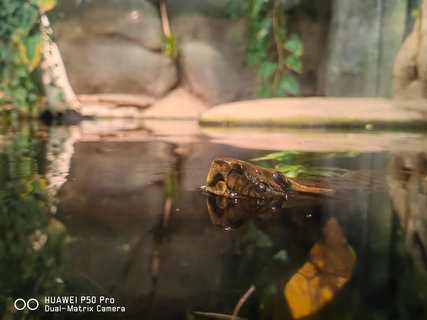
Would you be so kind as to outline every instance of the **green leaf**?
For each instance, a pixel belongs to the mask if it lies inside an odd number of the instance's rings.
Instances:
[[[267,54],[263,45],[263,42],[259,41],[253,41],[250,46],[248,51],[247,66],[249,67],[253,67],[255,66],[267,58]]]
[[[272,87],[268,86],[264,86],[256,93],[258,97],[265,98],[271,97],[273,95],[273,91]]]
[[[421,16],[421,7],[420,7],[413,9],[411,12],[411,17],[415,19]]]
[[[301,173],[305,172],[305,170],[304,166],[300,165],[293,165],[281,164],[275,166],[275,169],[286,174],[288,177],[293,178],[297,177],[301,175]]]
[[[285,42],[283,45],[284,48],[295,55],[297,57],[302,55],[303,53],[303,47],[301,42],[297,34],[294,33],[289,36],[289,37]]]
[[[277,68],[277,63],[268,61],[265,61],[260,64],[260,74],[261,78],[263,81],[270,77],[276,70]]]
[[[58,93],[58,100],[62,103],[66,102],[65,101],[65,96],[63,91],[61,89]]]
[[[301,73],[302,71],[302,63],[300,58],[291,53],[291,54],[286,57],[285,60],[285,65],[290,69],[298,73]]]
[[[48,11],[54,8],[56,4],[56,0],[37,0],[37,2],[38,6],[42,8],[46,11]]]
[[[36,35],[23,38],[19,44],[20,51],[21,57],[25,64],[30,66],[34,68],[38,66],[41,60],[41,52],[42,40],[41,35],[37,34]]]
[[[174,59],[178,57],[178,50],[176,38],[173,33],[170,35],[165,37],[166,42],[165,47],[165,51],[167,56],[170,58]]]
[[[266,17],[266,18],[262,20],[262,21],[258,27],[258,30],[256,34],[256,38],[258,41],[262,40],[269,34],[273,24],[273,18],[269,16]]]
[[[274,255],[273,259],[278,260],[283,262],[287,260],[288,259],[288,255],[286,251],[285,250],[281,250],[279,251]]]
[[[292,75],[289,75],[281,77],[278,88],[279,92],[282,92],[286,94],[290,94],[295,96],[299,95],[299,85],[297,79]]]
[[[13,93],[15,98],[19,101],[22,102],[20,101],[24,102],[27,96],[27,92],[25,88],[21,87],[17,87],[14,91]]]
[[[251,13],[252,17],[254,17],[258,15],[258,14],[261,10],[262,6],[264,2],[264,0],[254,0],[252,6]]]
[[[310,177],[329,176],[327,177],[339,176],[348,171],[347,169],[335,167],[325,167],[313,166],[314,162],[326,159],[345,158],[352,158],[358,156],[359,152],[351,152],[343,153],[345,152],[329,153],[317,153],[294,151],[280,151],[271,153],[264,156],[253,159],[250,161],[273,161],[277,163],[274,167],[275,169],[284,173],[290,177],[299,177],[303,176]],[[266,167],[272,167],[267,165]]]
[[[302,152],[296,151],[276,151],[278,152],[274,152],[267,154],[267,155],[251,159],[251,161],[256,161],[271,160],[275,160],[280,161],[284,159],[288,159],[289,157],[293,155],[297,155],[301,153]]]

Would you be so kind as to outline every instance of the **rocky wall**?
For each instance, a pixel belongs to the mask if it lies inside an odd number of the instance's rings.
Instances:
[[[333,1],[332,18],[329,33],[329,40],[320,73],[318,89],[318,93],[327,96],[371,96],[391,97],[393,93],[393,80],[392,73],[394,60],[403,41],[409,18],[408,5],[414,1],[388,0],[375,1],[367,0],[354,1],[348,0]]]
[[[56,9],[55,34],[60,49],[73,87],[77,93],[139,93],[161,98],[178,86],[183,86],[210,105],[247,98],[252,95],[255,75],[245,68],[246,49],[244,40],[245,26],[243,22],[230,19],[226,12],[227,0],[167,0],[167,8],[172,32],[177,40],[179,55],[177,60],[169,59],[164,52],[164,43],[158,1],[138,0],[62,0]],[[299,77],[302,96],[322,95],[331,96],[375,96],[390,97],[394,95],[393,80],[393,64],[405,37],[412,25],[411,10],[416,7],[419,0],[407,0],[355,1],[285,0],[289,32],[295,32],[300,35],[304,46],[303,72]],[[421,54],[417,59],[424,61]]]
[[[393,72],[395,84],[395,93],[397,97],[404,98],[422,98],[427,99],[427,1],[423,0],[420,10],[417,13],[417,18],[411,32],[405,40],[395,60]]]
[[[60,2],[56,10],[55,36],[62,53],[72,86],[77,93],[142,93],[157,97],[163,97],[176,86],[183,85],[191,92],[211,105],[248,96],[251,91],[249,77],[244,67],[244,52],[239,52],[234,40],[242,37],[243,30],[241,22],[229,20],[225,12],[226,1],[186,1],[172,0],[167,3],[168,14],[172,31],[177,40],[179,55],[177,61],[167,57],[164,51],[164,42],[159,9],[156,3],[143,0],[103,0],[81,1],[68,0]]]

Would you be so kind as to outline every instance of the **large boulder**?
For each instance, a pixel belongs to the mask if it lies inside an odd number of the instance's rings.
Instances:
[[[85,40],[66,43],[62,43],[63,58],[69,74],[70,82],[77,93],[143,93],[154,96],[161,96],[167,93],[177,83],[177,74],[174,62],[163,55],[152,52],[134,43],[128,42],[118,42],[114,40],[91,38],[87,37]]]
[[[54,30],[58,45],[61,51],[71,84],[77,93],[139,93],[151,95],[156,97],[163,96],[177,84],[178,76],[174,61],[160,52],[162,45],[162,32],[160,18],[157,8],[150,1],[140,0],[100,0],[84,1],[78,6],[74,0],[61,1],[56,10],[58,17]]]
[[[216,17],[225,16],[225,11],[228,1],[229,0],[169,0],[167,3],[168,11],[171,16],[175,16],[184,13],[197,12],[205,16]]]
[[[230,64],[222,52],[215,47],[203,42],[198,41],[183,43],[181,50],[181,66],[186,85],[192,93],[201,98],[209,104],[214,105],[223,102],[235,100],[242,94],[242,88],[240,84],[240,79],[237,73],[234,65]]]
[[[242,20],[232,20],[226,13],[227,0],[169,0],[167,6],[172,31],[176,36],[180,53],[179,61],[182,68],[185,86],[194,94],[198,96],[210,105],[234,100],[240,98],[250,96],[252,89],[252,78],[245,66],[246,51],[244,38],[245,26]]]
[[[55,34],[59,39],[68,38],[75,36],[77,31],[79,37],[83,37],[86,35],[94,35],[126,40],[131,42],[135,42],[148,49],[159,51],[162,47],[162,39],[163,35],[159,13],[156,7],[148,1],[144,0],[100,0],[82,1],[80,5],[74,0],[60,1],[56,10],[59,17],[55,26]]]

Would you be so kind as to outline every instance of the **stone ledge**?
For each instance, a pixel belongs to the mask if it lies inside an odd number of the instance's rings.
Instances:
[[[425,109],[427,109],[427,101],[424,110],[420,107],[420,102],[416,102],[374,98],[328,98],[314,97],[312,98],[278,98],[243,101],[218,105],[202,114],[200,122],[205,125],[221,125],[228,124],[234,126],[268,126],[301,127],[307,126],[322,127],[364,127],[368,126],[385,127],[427,128],[427,119]]]
[[[163,98],[158,101],[145,111],[143,112],[142,117],[146,119],[165,119],[169,120],[173,119],[177,120],[181,119],[182,120],[199,119],[202,113],[206,111],[208,107],[203,101],[193,95],[183,88],[176,88]]]

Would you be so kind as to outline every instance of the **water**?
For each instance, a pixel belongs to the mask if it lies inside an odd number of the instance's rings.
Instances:
[[[425,319],[427,302],[426,241],[426,163],[424,154],[414,150],[382,149],[370,138],[372,148],[351,158],[334,158],[310,163],[323,167],[335,167],[364,171],[369,191],[360,189],[338,198],[318,198],[295,196],[280,204],[258,202],[228,203],[201,194],[197,188],[204,184],[211,160],[216,157],[231,157],[246,160],[265,155],[272,149],[238,147],[239,139],[227,144],[219,136],[188,125],[178,128],[167,126],[161,130],[147,124],[127,127],[129,123],[111,124],[85,122],[79,127],[45,127],[37,123],[27,124],[3,130],[0,146],[0,311],[4,319],[209,319],[205,313],[232,315],[241,296],[253,285],[256,289],[245,299],[237,316],[248,319],[290,319],[306,316],[312,319]],[[18,298],[38,300],[40,307],[33,311],[16,311],[13,304]],[[52,302],[56,297],[76,297],[74,303]],[[250,131],[253,141],[267,133]],[[420,137],[415,134],[404,146],[409,145]],[[101,312],[112,306],[117,306],[116,312]],[[71,313],[79,306],[94,307]],[[387,140],[404,139],[396,133]],[[302,153],[304,159],[311,159],[313,153]],[[294,140],[294,146],[311,144]],[[378,187],[377,180],[382,180],[385,188]],[[37,306],[32,300],[30,308]],[[55,310],[63,305],[65,310]]]

